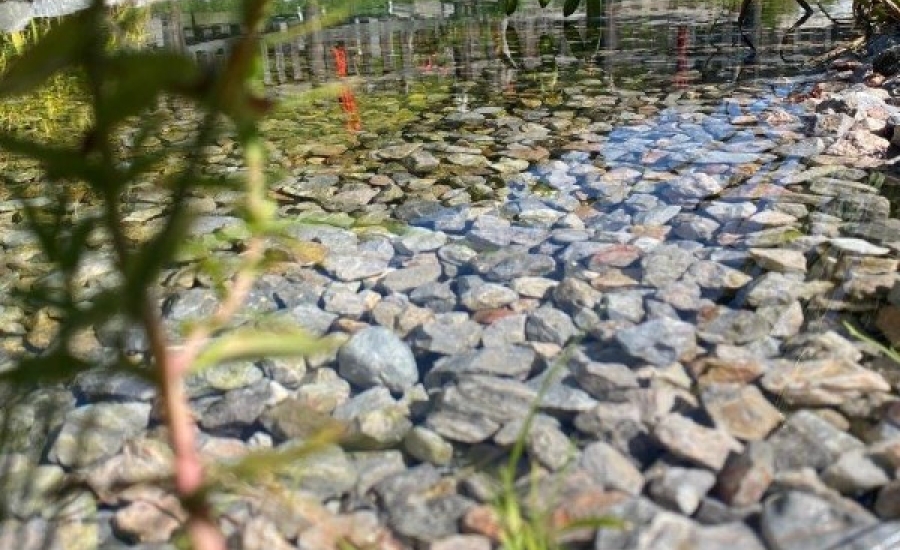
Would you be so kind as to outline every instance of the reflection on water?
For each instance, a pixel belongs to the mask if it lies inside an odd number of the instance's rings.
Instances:
[[[645,75],[668,79],[677,87],[698,82],[718,82],[793,73],[813,56],[823,53],[851,32],[850,0],[819,1],[814,8],[804,0],[594,0],[583,2],[587,10],[564,20],[558,2],[542,10],[535,1],[524,1],[514,17],[500,19],[495,2],[460,2],[432,0],[399,1],[381,0],[352,2],[350,12],[333,26],[333,15],[315,2],[284,1],[275,3],[276,16],[271,20],[268,32],[284,31],[305,23],[312,32],[267,45],[266,79],[270,83],[320,83],[337,77],[334,47],[345,47],[347,74],[372,79],[392,77],[406,80],[432,76],[466,80],[492,79],[496,89],[508,88],[520,75],[536,71],[597,70],[610,77]],[[220,10],[229,3],[196,2],[155,4],[147,26],[148,45],[185,50],[203,62],[213,63],[224,56],[230,43],[241,31],[234,13]],[[8,1],[0,5],[0,29],[20,28],[31,17],[46,17],[68,13],[84,6],[85,0],[39,0],[35,2]],[[327,28],[314,22],[326,15]]]
[[[589,19],[584,12],[564,20],[558,5],[543,10],[528,1],[509,19],[498,18],[494,4],[427,0],[408,3],[386,2],[361,6],[341,24],[322,29],[312,25],[313,32],[267,46],[266,79],[271,83],[319,83],[336,77],[336,67],[332,51],[336,46],[345,46],[348,74],[376,80],[386,76],[407,79],[437,76],[466,80],[492,79],[499,90],[524,73],[544,70],[595,69],[612,78],[647,74],[671,80],[675,86],[792,74],[812,57],[823,53],[851,33],[850,1],[826,2],[819,8],[803,9],[797,0],[763,2],[758,0],[681,1],[629,0],[586,3],[592,10]],[[198,10],[186,4],[184,9],[157,9],[148,27],[151,44],[182,49],[210,63],[225,55],[229,42],[241,32],[232,13]],[[286,30],[324,15],[314,4],[279,3],[269,31]]]

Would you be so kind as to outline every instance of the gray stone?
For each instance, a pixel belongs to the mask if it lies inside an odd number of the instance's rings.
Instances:
[[[749,251],[750,255],[757,264],[762,268],[767,270],[785,273],[790,272],[806,273],[807,269],[807,262],[805,254],[801,251],[797,250],[783,249],[764,249],[756,248]]]
[[[730,455],[719,475],[716,493],[723,502],[731,506],[740,508],[756,505],[774,480],[775,472],[775,456],[773,447],[766,441],[753,441],[748,444],[742,453]]]
[[[446,355],[460,354],[477,346],[481,338],[482,328],[475,322],[470,320],[466,314],[454,313],[437,314],[433,320],[425,323],[416,329],[412,335],[412,343],[414,347],[426,351]]]
[[[354,319],[359,319],[367,311],[369,300],[372,296],[371,291],[365,291],[362,293],[358,293],[353,289],[347,288],[339,284],[335,284],[328,288],[323,294],[322,299],[323,309],[328,312],[344,317]]]
[[[13,517],[20,519],[26,519],[34,517],[43,517],[49,519],[58,514],[66,513],[67,504],[73,503],[72,497],[78,496],[81,491],[60,499],[56,494],[56,490],[65,480],[64,469],[55,465],[38,465],[22,455],[14,454],[1,455],[3,476],[0,485],[4,493],[0,508],[6,518]]]
[[[646,545],[651,542],[645,539],[643,543],[639,539],[656,516],[665,512],[649,499],[645,497],[639,496],[611,506],[604,511],[610,517],[627,519],[626,526],[617,526],[603,527],[597,530],[594,543],[593,550],[631,550],[639,548],[643,550],[651,550]],[[676,545],[671,548],[678,548]]]
[[[135,436],[145,430],[148,424],[151,406],[144,403],[102,403],[85,405],[70,412],[49,450],[48,457],[51,462],[67,467],[84,467],[117,453],[128,439]]]
[[[678,457],[711,469],[717,471],[721,469],[730,453],[743,451],[743,447],[739,442],[723,431],[702,426],[679,414],[671,413],[662,418],[655,427],[653,433],[661,445]]]
[[[697,336],[708,343],[720,344],[724,343],[737,345],[751,343],[768,335],[771,327],[766,319],[752,311],[732,309],[724,306],[706,309],[698,317]]]
[[[330,410],[324,412],[311,408],[299,398],[288,397],[265,411],[260,417],[261,424],[279,441],[302,439],[308,439],[320,434],[324,431],[337,429],[337,424],[330,415]]]
[[[696,524],[688,518],[665,511],[661,511],[655,515],[649,524],[638,535],[637,550],[654,550],[658,548],[689,548],[695,536]]]
[[[890,253],[890,249],[885,247],[874,245],[864,240],[855,238],[834,238],[829,240],[829,244],[838,255],[844,255],[848,254],[855,255],[862,255],[883,256]]]
[[[748,287],[746,297],[748,305],[755,307],[771,305],[786,305],[798,299],[804,292],[804,283],[802,275],[793,273],[785,274],[774,272],[767,272],[754,280]]]
[[[567,376],[545,385],[545,379],[552,371],[546,371],[540,375],[528,381],[527,385],[540,394],[539,405],[540,410],[560,416],[565,416],[590,410],[596,405],[597,401],[586,392],[578,387],[577,383],[572,377]]]
[[[457,297],[451,287],[451,282],[438,282],[434,281],[426,283],[415,288],[409,295],[410,301],[417,305],[430,310],[436,313],[443,313],[451,311],[455,309],[457,304]]]
[[[612,489],[619,490],[634,495],[640,495],[644,485],[644,477],[634,464],[621,452],[606,442],[596,440],[583,449],[577,465],[586,471],[603,486]]]
[[[461,376],[473,374],[480,374],[509,377],[521,380],[526,379],[533,369],[536,363],[537,357],[534,351],[528,347],[517,345],[505,345],[469,351],[461,354],[439,359],[436,363],[434,368],[429,371],[425,378],[425,387],[438,388],[456,380]]]
[[[470,311],[475,311],[500,308],[510,304],[517,300],[519,296],[515,291],[505,286],[495,283],[489,283],[476,276],[465,276],[457,279],[457,291],[459,295],[459,302]]]
[[[700,285],[688,282],[675,282],[658,289],[654,295],[658,299],[681,311],[696,311],[702,306]]]
[[[822,470],[832,464],[843,454],[849,451],[863,449],[863,442],[837,428],[811,411],[801,410],[791,415],[782,427],[777,430],[768,440],[774,449],[776,471],[799,469],[805,467]]]
[[[390,526],[402,535],[420,541],[433,541],[458,533],[457,522],[473,502],[452,492],[434,490],[436,485],[441,481],[441,476],[431,464],[423,464],[387,477],[375,485],[374,490],[386,508]]]
[[[379,449],[393,447],[400,443],[412,426],[407,409],[392,398],[388,389],[383,387],[373,387],[354,397],[337,407],[333,413],[333,418],[348,423],[343,442],[346,446],[368,449]]]
[[[370,254],[365,254],[359,251],[351,253],[333,253],[328,255],[322,265],[328,273],[337,279],[343,281],[353,281],[382,275],[388,271],[388,260],[382,257]]]
[[[482,343],[486,348],[491,347],[504,347],[513,344],[524,343],[526,339],[525,334],[525,325],[527,316],[523,314],[516,314],[504,317],[493,322],[484,329],[482,336]]]
[[[305,330],[314,336],[324,336],[329,330],[333,323],[338,317],[336,314],[327,312],[312,304],[298,304],[290,310],[290,316],[297,324],[301,328]]]
[[[887,519],[896,519],[900,518],[900,480],[893,480],[884,486],[878,493],[874,506],[874,511],[880,518]]]
[[[430,173],[439,167],[440,163],[438,159],[428,151],[420,150],[416,150],[404,159],[406,165],[409,169],[412,172],[420,175]]]
[[[756,386],[737,383],[722,383],[718,384],[710,384],[704,387],[701,394],[704,406],[718,428],[722,428],[735,438],[743,440],[758,440],[764,438],[781,423],[784,417],[762,394]]]
[[[685,515],[692,515],[698,508],[702,499],[716,482],[716,475],[707,470],[674,466],[660,464],[650,470],[648,494],[660,505]]]
[[[338,354],[339,373],[352,383],[364,388],[381,385],[396,393],[400,393],[416,384],[419,376],[416,361],[409,347],[390,330],[380,327],[371,327],[354,334],[349,341],[342,346]]]
[[[626,390],[637,388],[639,384],[637,376],[633,370],[623,364],[594,362],[584,355],[576,355],[573,361],[572,372],[579,385],[583,388],[593,397],[603,400],[620,394]]]
[[[559,283],[551,279],[542,277],[521,277],[511,281],[510,287],[522,296],[532,298],[544,298]]]
[[[645,322],[640,325],[617,332],[615,337],[629,355],[658,366],[664,366],[674,362],[692,359],[697,354],[696,333],[694,326],[686,322],[665,318],[661,318]]]
[[[676,246],[666,245],[659,247],[641,259],[641,265],[643,274],[642,279],[643,283],[650,286],[662,286],[667,283],[672,282],[680,278],[694,261],[693,253]]]
[[[256,422],[273,395],[269,381],[262,380],[251,386],[230,391],[205,408],[199,422],[201,427],[208,431],[221,435],[239,437]]]
[[[440,410],[430,413],[426,419],[425,426],[442,437],[454,441],[473,444],[485,441],[495,434],[500,428],[500,423],[475,413],[463,412],[450,409],[448,410]]]
[[[3,452],[8,453],[21,453],[36,460],[40,458],[46,447],[48,434],[54,433],[63,425],[69,414],[76,406],[75,396],[67,390],[49,388],[36,390],[22,395],[21,399],[14,400],[9,396],[5,396],[6,404],[0,412],[0,424],[2,432]]]
[[[470,375],[460,379],[456,385],[445,388],[439,399],[439,409],[456,411],[479,416],[499,422],[505,422],[526,416],[533,407],[539,393],[529,385],[512,379],[481,375]]]
[[[587,282],[573,277],[566,277],[552,290],[552,297],[556,305],[561,309],[568,312],[576,311],[581,308],[593,308],[600,297],[600,293],[592,288]]]
[[[802,327],[805,320],[803,308],[799,301],[795,301],[785,306],[764,306],[757,308],[757,313],[767,321],[771,325],[770,336],[777,338],[789,338],[797,335]]]
[[[842,546],[844,541],[852,540],[853,536],[876,523],[875,518],[869,515],[811,494],[795,491],[791,491],[774,495],[766,500],[761,517],[761,528],[763,536],[768,546],[774,550],[818,550],[831,547]]]
[[[700,260],[690,265],[682,280],[686,282],[694,283],[702,288],[717,291],[723,289],[734,290],[742,288],[753,279],[742,271],[713,260]]]
[[[405,267],[388,273],[383,277],[380,283],[380,287],[389,292],[406,292],[426,284],[437,281],[441,275],[442,271],[441,265],[434,256],[417,256]]]
[[[823,359],[806,361],[786,360],[771,361],[769,370],[760,381],[764,389],[776,395],[788,404],[813,406],[824,405],[839,405],[863,395],[890,391],[890,384],[878,373],[842,359]]]
[[[196,398],[220,394],[233,390],[250,386],[262,380],[264,376],[260,368],[249,362],[233,362],[219,364],[196,371],[189,372],[185,379],[185,391],[190,398]]]
[[[329,368],[320,368],[306,375],[299,388],[295,390],[295,396],[298,406],[321,413],[329,413],[348,399],[351,393],[351,386],[347,381],[339,377],[335,371]]]
[[[449,464],[453,456],[453,445],[440,436],[439,434],[429,429],[422,426],[415,426],[405,436],[403,442],[403,447],[406,452],[414,458],[423,462],[427,462],[436,465],[445,465]]]
[[[436,250],[442,247],[447,241],[447,235],[438,231],[431,231],[426,229],[413,227],[404,232],[401,237],[394,241],[394,245],[398,252],[405,254],[412,255],[423,252],[428,252]]]
[[[504,282],[523,277],[543,276],[555,270],[556,264],[552,257],[542,254],[531,254],[510,249],[506,249],[483,254],[473,261],[473,268],[487,280],[497,282]]]
[[[529,340],[552,343],[563,346],[577,333],[577,329],[569,316],[559,310],[549,306],[542,306],[529,315],[525,327],[526,336]]]
[[[597,440],[605,441],[627,456],[634,456],[638,461],[643,461],[645,454],[656,454],[658,446],[651,438],[648,428],[643,420],[640,408],[636,402],[600,402],[593,409],[578,414],[575,418],[575,426],[581,432],[588,435]]]
[[[266,378],[277,382],[285,388],[293,390],[298,389],[302,383],[307,370],[307,366],[305,360],[301,357],[273,358],[260,359],[258,365]]]
[[[80,374],[75,381],[73,389],[84,396],[90,403],[104,400],[123,401],[151,401],[156,394],[156,386],[148,380],[123,372],[110,371],[103,369],[91,369]]]
[[[346,453],[337,445],[324,446],[311,453],[305,449],[303,440],[287,441],[275,448],[286,455],[296,452],[296,458],[286,463],[281,463],[273,473],[276,481],[286,490],[304,490],[323,499],[341,496],[353,487],[359,475]]]
[[[373,487],[389,477],[407,471],[406,459],[400,450],[370,450],[352,452],[347,455],[358,475],[354,488],[354,498],[370,493]]]
[[[540,464],[552,471],[557,471],[567,466],[575,454],[575,450],[569,438],[558,426],[548,422],[535,422],[528,434],[525,444],[528,454]]]
[[[627,321],[633,323],[638,323],[645,319],[644,299],[650,292],[643,290],[627,290],[623,291],[612,292],[604,294],[601,301],[602,307],[602,311],[607,319],[615,321]]]
[[[822,479],[827,485],[844,494],[853,495],[861,494],[887,484],[890,480],[884,470],[880,467],[860,449],[855,449],[844,453],[832,464],[825,469],[822,474]]]

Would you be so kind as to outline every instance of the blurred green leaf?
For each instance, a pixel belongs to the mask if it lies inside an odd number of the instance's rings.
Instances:
[[[188,57],[174,53],[165,53],[145,51],[121,51],[113,54],[109,57],[105,66],[108,78],[103,100],[100,104],[104,122],[111,126],[154,105],[157,98],[162,92],[181,93],[199,82],[201,75],[198,65]]]
[[[563,8],[563,13],[564,17],[568,17],[575,13],[579,6],[582,0],[565,0]]]
[[[30,157],[40,162],[48,178],[52,180],[76,180],[85,181],[93,186],[105,180],[99,168],[91,161],[90,157],[75,149],[42,144],[7,134],[0,133],[0,148],[12,153]]]
[[[505,14],[508,15],[513,15],[517,11],[518,5],[518,0],[501,0],[501,5]]]
[[[276,449],[256,450],[234,464],[220,464],[214,465],[209,475],[210,483],[227,483],[228,479],[238,479],[244,483],[250,482],[292,465],[323,450],[339,441],[346,431],[346,426],[342,421],[336,420],[325,426],[313,436],[296,445]]]
[[[539,4],[541,8],[545,8],[550,4],[551,0],[539,0]]]
[[[94,366],[93,364],[75,357],[62,347],[52,352],[38,357],[28,357],[20,359],[14,369],[0,373],[0,383],[10,383],[17,387],[27,387],[38,384],[61,382],[67,382],[80,373]]]
[[[88,47],[95,33],[92,27],[94,15],[90,9],[65,18],[59,25],[54,27],[31,48],[15,59],[0,81],[0,97],[8,97],[25,94],[37,88],[53,75],[65,69],[72,68],[82,63],[87,55]]]
[[[88,242],[91,232],[95,229],[97,220],[93,218],[86,218],[74,224],[68,232],[68,238],[63,242],[58,255],[58,263],[61,269],[67,272],[74,271],[78,265],[82,256],[89,249]]]
[[[290,357],[320,353],[332,348],[337,344],[334,339],[315,337],[300,329],[284,330],[276,332],[261,331],[253,329],[240,329],[224,335],[211,342],[198,356],[192,367],[193,370],[201,370],[221,363],[242,360],[252,360],[264,357]]]
[[[162,267],[174,257],[178,249],[187,238],[193,217],[188,209],[172,210],[164,227],[160,230],[134,252],[125,267],[125,276],[126,286],[124,298],[128,304],[126,308],[131,315],[138,316],[144,305],[131,299],[145,295],[146,289],[154,287]]]

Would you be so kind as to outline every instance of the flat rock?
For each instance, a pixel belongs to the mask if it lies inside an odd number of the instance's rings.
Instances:
[[[672,510],[688,516],[692,515],[698,508],[703,498],[716,482],[716,476],[708,470],[665,465],[651,469],[649,475],[650,479],[648,493],[656,502]]]
[[[542,342],[547,342],[563,346],[577,333],[577,329],[570,317],[563,312],[550,306],[542,306],[530,314],[526,320],[525,331],[527,339]]]
[[[717,427],[721,428],[737,439],[744,440],[756,440],[763,439],[783,421],[783,414],[769,402],[755,385],[731,384],[710,384],[703,388],[701,396],[704,406]]]
[[[677,456],[689,461],[711,469],[717,471],[721,469],[730,453],[742,451],[743,447],[738,441],[724,431],[702,426],[679,414],[672,413],[662,418],[653,430],[653,434],[664,447]]]
[[[657,366],[664,366],[674,362],[692,359],[697,354],[696,329],[692,324],[667,318],[660,318],[645,322],[640,325],[617,332],[615,337],[629,355]]]
[[[149,420],[151,405],[144,403],[100,403],[85,405],[71,411],[49,450],[48,457],[50,461],[66,467],[79,467],[86,466],[113,455],[120,450],[125,442],[145,430]]]
[[[481,339],[482,327],[474,321],[470,320],[466,314],[452,313],[436,315],[434,319],[425,323],[416,329],[412,335],[412,343],[415,348],[444,355],[451,355],[463,353],[476,347]]]
[[[794,272],[805,273],[807,270],[807,262],[805,254],[801,251],[797,250],[785,249],[754,248],[749,250],[751,258],[762,268],[770,271],[785,272]]]
[[[341,348],[338,353],[339,373],[352,383],[364,388],[380,385],[386,387],[393,392],[400,393],[416,384],[419,378],[418,369],[415,358],[407,345],[391,331],[382,327],[371,327],[354,334]]]
[[[768,391],[777,395],[788,404],[812,406],[831,405],[840,405],[849,400],[873,392],[890,392],[890,385],[880,374],[845,360],[837,359],[821,359],[809,361],[775,360],[770,363],[770,368],[761,381],[761,385]]]
[[[500,345],[466,352],[461,354],[439,359],[425,377],[425,387],[440,387],[464,375],[479,374],[508,377],[522,380],[526,379],[536,365],[537,355],[531,348],[519,345]]]
[[[607,488],[622,491],[632,495],[640,495],[645,482],[642,474],[631,460],[618,450],[607,443],[602,441],[596,441],[584,448],[578,461],[578,466],[586,471],[596,480]]]
[[[787,420],[768,440],[774,451],[774,463],[777,471],[794,470],[805,467],[817,470],[822,470],[830,465],[846,452],[863,448],[863,443],[809,410],[801,410],[789,416]]]
[[[774,495],[765,501],[761,518],[761,530],[766,543],[774,550],[819,550],[837,545],[842,548],[845,541],[852,540],[855,535],[874,525],[876,521],[874,517],[811,494],[797,491],[789,491]]]

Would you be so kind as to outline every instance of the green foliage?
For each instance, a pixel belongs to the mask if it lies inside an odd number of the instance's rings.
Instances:
[[[264,259],[263,240],[271,229],[275,206],[267,194],[265,146],[258,130],[259,120],[270,111],[271,103],[259,94],[259,35],[252,31],[236,44],[225,64],[214,72],[202,71],[192,58],[173,53],[133,50],[129,46],[138,33],[141,14],[123,9],[110,12],[97,0],[88,9],[50,24],[26,39],[12,41],[0,85],[0,104],[5,105],[39,96],[59,78],[72,86],[70,98],[77,98],[88,114],[78,125],[67,119],[55,131],[71,137],[52,141],[28,131],[0,132],[0,148],[18,163],[29,162],[41,170],[35,193],[42,200],[33,202],[8,169],[2,175],[4,185],[20,200],[25,225],[38,242],[44,272],[12,296],[23,310],[42,312],[53,321],[49,344],[41,353],[21,357],[13,368],[0,374],[0,387],[24,388],[69,381],[88,370],[102,368],[157,382],[171,432],[190,433],[190,420],[180,387],[180,376],[230,360],[317,353],[332,343],[312,338],[294,326],[271,331],[229,326]],[[206,177],[204,148],[233,132],[246,161],[242,212],[248,236],[245,253],[229,277],[219,273],[222,301],[215,316],[195,322],[185,336],[185,352],[169,346],[157,304],[156,290],[162,271],[173,264],[182,252],[194,216],[187,199],[213,186],[234,186],[233,179]],[[272,454],[248,459],[229,469],[218,469],[205,486],[190,485],[190,460],[199,468],[191,439],[171,438],[179,468],[174,472],[181,502],[192,517],[189,526],[212,522],[205,497],[211,489],[223,489],[222,478],[307,455],[340,434],[325,432],[282,457]],[[78,336],[99,327],[121,327],[114,341],[125,342],[125,329],[140,326],[151,343],[147,361],[135,365],[123,345],[109,357],[85,356],[79,352]],[[166,199],[158,224],[136,237],[126,230],[127,197],[149,184]],[[111,252],[118,275],[116,282],[87,296],[75,281],[80,264],[98,245]],[[161,142],[160,107],[162,100],[191,103],[198,114],[198,123],[184,144]],[[264,21],[266,0],[246,0],[243,13],[244,28],[255,29]],[[88,193],[93,206],[86,215],[75,216],[82,194]],[[119,142],[124,131],[134,135],[134,147],[122,149]],[[211,531],[200,528],[191,538],[199,545]]]

